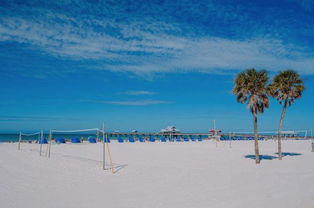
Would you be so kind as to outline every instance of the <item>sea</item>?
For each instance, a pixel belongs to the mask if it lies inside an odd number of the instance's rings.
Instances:
[[[80,133],[72,134],[74,133],[68,134],[61,134],[55,133],[54,135],[53,133],[53,138],[63,138],[66,140],[71,140],[71,138],[79,138],[82,140],[88,140],[89,136],[90,137],[98,138],[96,134],[84,134]],[[18,142],[19,140],[19,133],[0,133],[0,143],[3,142]],[[35,135],[29,136],[23,135],[22,138],[23,142],[28,141],[32,142],[33,141],[37,141],[40,139],[40,135]],[[111,140],[116,140],[119,138],[116,136],[110,136],[109,134],[108,138]],[[134,137],[135,136],[130,134],[131,135],[124,135],[123,138],[125,139],[130,137]],[[49,138],[49,134],[44,134],[43,137],[44,138],[48,139]],[[160,139],[161,136],[154,136],[154,138],[159,139]],[[199,137],[207,138],[206,137],[208,136],[204,135],[203,135]],[[103,136],[99,135],[99,139],[103,138],[101,137]],[[137,138],[140,136],[136,135],[135,137]]]
[[[94,134],[54,134],[53,137],[56,138],[58,137],[63,138],[67,140],[69,140],[72,138],[78,138],[86,140],[88,140],[88,137],[98,137]],[[17,142],[19,139],[19,134],[17,133],[1,133],[0,136],[0,142]],[[22,139],[24,141],[38,141],[40,136],[38,135],[28,136],[24,136],[23,134]],[[44,138],[48,138],[49,136],[48,134],[44,134],[43,136]]]
[[[89,137],[92,137],[97,138],[97,134],[93,134],[80,133],[72,134],[74,133],[68,134],[55,133],[54,135],[53,133],[53,138],[63,138],[66,140],[71,140],[71,138],[79,138],[82,140],[88,140]],[[19,138],[19,133],[0,133],[0,143],[3,142],[18,142]],[[23,135],[22,138],[23,141],[30,141],[30,142],[34,141],[38,141],[40,137],[40,135],[35,135],[29,136]],[[116,140],[117,138],[117,136],[109,136],[107,137],[111,140]],[[310,138],[308,134],[307,136],[303,134],[304,135],[297,135],[300,136],[300,139],[305,139],[304,137]],[[124,139],[131,137],[135,136],[134,135],[124,135]],[[44,138],[48,139],[49,138],[49,134],[44,134],[43,137]],[[161,136],[153,136],[157,139]],[[99,139],[103,138],[102,137],[100,134]],[[205,136],[201,136],[205,138],[207,137]],[[138,136],[138,135],[136,136],[137,138]]]

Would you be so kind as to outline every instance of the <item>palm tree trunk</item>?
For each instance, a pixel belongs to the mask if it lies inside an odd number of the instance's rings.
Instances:
[[[259,164],[260,162],[259,150],[258,141],[258,134],[257,130],[258,132],[257,125],[257,114],[255,113],[253,113],[253,117],[254,129],[254,142],[255,152],[256,164]]]
[[[278,134],[278,154],[279,160],[282,160],[282,145],[281,141],[282,127],[284,117],[286,112],[287,104],[287,100],[285,100],[281,116],[279,125]]]

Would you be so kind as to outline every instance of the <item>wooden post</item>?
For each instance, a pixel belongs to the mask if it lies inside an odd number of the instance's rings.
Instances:
[[[52,132],[50,129],[49,138],[48,153],[48,158],[50,158],[51,149],[52,137]]]
[[[21,132],[19,134],[18,149],[19,151],[20,149],[20,145],[22,137]]]
[[[105,127],[103,122],[103,124],[102,128],[103,126],[102,131],[102,136],[103,150],[103,170],[105,170],[105,150],[106,152],[105,147]]]
[[[109,143],[105,144],[107,145],[107,149],[110,163],[111,168],[110,168],[113,174],[116,173],[114,171],[113,162],[112,164],[112,159],[109,147]]]
[[[314,152],[314,143],[313,134],[313,130],[311,128],[311,133],[312,143],[311,141],[312,148],[312,152]]]
[[[39,153],[41,157],[42,154],[42,149],[43,135],[43,130],[41,130],[40,144],[40,150]]]
[[[97,135],[97,140],[95,141],[99,142],[99,129],[97,127],[96,137]]]
[[[231,133],[229,133],[229,146],[231,149]]]

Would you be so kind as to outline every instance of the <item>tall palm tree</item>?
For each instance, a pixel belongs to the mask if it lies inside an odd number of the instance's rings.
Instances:
[[[270,86],[270,92],[272,96],[278,100],[280,104],[283,104],[283,107],[280,119],[278,133],[278,154],[280,161],[282,158],[282,147],[281,142],[282,126],[286,111],[287,107],[292,105],[296,99],[300,98],[304,89],[304,85],[302,80],[301,80],[299,75],[296,71],[290,70],[285,70],[280,72],[273,78],[273,82]]]
[[[255,152],[256,164],[260,164],[259,149],[258,144],[257,113],[263,113],[265,108],[269,108],[269,101],[267,92],[268,86],[268,81],[269,79],[266,70],[256,71],[253,67],[252,69],[248,69],[238,74],[235,80],[235,85],[233,89],[233,94],[237,96],[237,101],[243,104],[246,103],[248,108],[250,109],[253,116],[254,132],[254,142]]]

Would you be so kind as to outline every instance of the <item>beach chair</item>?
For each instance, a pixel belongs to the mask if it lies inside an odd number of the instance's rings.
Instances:
[[[57,142],[55,143],[66,143],[65,139],[61,137],[57,137],[55,141]]]
[[[104,143],[110,143],[111,141],[109,138],[105,138],[104,141]]]
[[[123,138],[119,138],[117,139],[119,143],[124,143],[124,139]]]
[[[39,144],[48,144],[48,142],[46,138],[41,139],[39,140]]]
[[[198,141],[203,141],[203,138],[202,137],[198,137],[197,140]]]
[[[155,138],[149,138],[150,143],[151,142],[155,142]]]
[[[134,143],[135,141],[136,140],[132,137],[130,137],[129,140],[130,143]]]
[[[90,143],[96,143],[97,142],[95,137],[88,137],[89,144]]]
[[[166,138],[165,137],[161,137],[160,140],[162,142],[166,142]]]
[[[181,137],[176,137],[176,142],[181,142]]]
[[[81,143],[81,140],[79,138],[75,137],[71,139],[71,142],[74,143]]]
[[[145,139],[141,137],[139,138],[139,142],[145,142]]]
[[[191,141],[196,141],[196,138],[192,136],[191,139]]]
[[[189,138],[187,137],[185,137],[183,138],[185,142],[189,142]]]
[[[174,138],[172,137],[170,137],[169,140],[169,142],[174,142]]]

